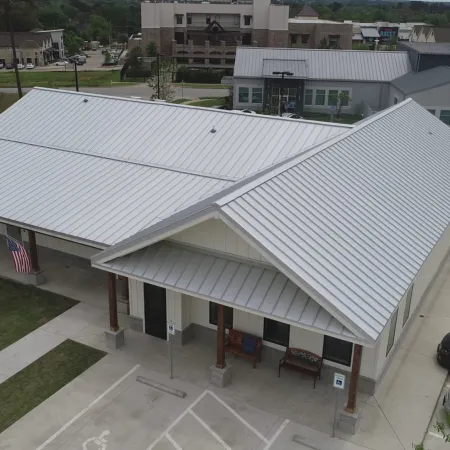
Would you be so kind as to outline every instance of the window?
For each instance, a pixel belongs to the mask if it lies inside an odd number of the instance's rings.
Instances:
[[[245,87],[239,87],[239,91],[238,98],[239,103],[249,103],[249,88]]]
[[[188,13],[187,18],[187,24],[190,25],[192,24],[192,15],[189,15]]]
[[[296,34],[291,34],[290,37],[291,44],[297,44],[298,39],[298,35]]]
[[[408,290],[405,305],[405,307],[403,319],[403,326],[405,325],[409,317],[410,313],[412,296],[413,290],[413,286],[410,286],[412,287]]]
[[[351,360],[353,348],[353,343],[345,341],[332,337],[328,336],[324,336],[323,349],[323,353],[322,355],[324,359],[338,363],[347,366],[351,366]]]
[[[182,25],[183,23],[183,15],[179,14],[177,14],[176,17],[176,24],[178,25]]]
[[[253,88],[252,91],[252,103],[261,104],[263,101],[263,89],[261,88]]]
[[[209,323],[217,326],[218,322],[218,307],[219,305],[213,302],[209,302]],[[233,328],[233,308],[225,306],[224,309],[225,328],[229,328],[227,329]]]
[[[326,92],[327,91],[318,89],[317,91],[316,89],[315,105],[322,106],[326,105],[325,104],[325,96]]]
[[[436,110],[434,109],[428,109],[427,111],[431,113],[433,115],[437,114],[436,113]]]
[[[301,43],[304,44],[308,44],[309,39],[310,35],[308,34],[301,34]]]
[[[338,48],[339,46],[339,42],[340,36],[338,35],[329,35],[329,44],[330,48]]]
[[[210,16],[206,16],[206,24],[210,24],[211,22],[211,17]]]
[[[244,17],[244,25],[246,26],[250,26],[251,24],[251,20],[252,16],[247,15],[245,16]]]
[[[337,106],[338,100],[339,91],[337,90],[329,90],[328,95],[328,106]]]
[[[240,15],[234,15],[233,20],[234,26],[240,26]]]
[[[440,120],[447,124],[448,125],[450,125],[450,110],[441,110],[440,115]]]
[[[289,347],[289,343],[290,325],[286,324],[270,319],[264,318],[264,327],[263,340],[277,344],[285,347]]]
[[[387,347],[386,356],[388,355],[394,343],[395,337],[396,325],[397,323],[398,309],[397,309],[391,319]]]
[[[398,103],[398,98],[396,97],[394,97],[394,102],[393,103],[394,105]]]
[[[349,105],[350,93],[348,90],[345,90],[341,91],[340,103],[342,107],[348,107]]]
[[[312,105],[313,103],[313,90],[311,89],[306,89],[305,92],[305,98],[304,102],[305,106]]]

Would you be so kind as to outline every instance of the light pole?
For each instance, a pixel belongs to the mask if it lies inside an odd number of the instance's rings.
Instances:
[[[157,89],[158,99],[160,99],[160,57],[165,56],[162,54],[158,53],[156,54],[157,62]]]
[[[75,58],[74,63],[75,77],[76,87],[76,91],[79,92],[79,84],[78,79],[77,62]]]
[[[279,99],[279,113],[280,117],[282,117],[281,102],[282,97],[283,93],[283,88],[284,80],[285,76],[291,76],[295,75],[291,72],[287,71],[275,71],[274,70],[273,75],[281,75],[281,80],[280,87],[279,92],[280,90]]]

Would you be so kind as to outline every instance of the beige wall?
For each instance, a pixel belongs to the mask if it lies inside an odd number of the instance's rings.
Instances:
[[[301,44],[300,35],[297,44],[290,44],[290,38],[289,41],[289,46],[296,48],[317,48],[323,38],[329,40],[329,35],[336,35],[340,36],[339,41],[340,48],[346,50],[352,49],[352,39],[353,33],[351,24],[338,23],[334,24],[320,23],[315,24],[313,23],[291,23],[289,25],[289,34],[307,34],[311,35],[307,44]]]

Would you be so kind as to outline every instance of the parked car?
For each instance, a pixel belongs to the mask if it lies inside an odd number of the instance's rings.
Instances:
[[[19,63],[18,65],[17,63],[17,68],[20,69],[24,69],[25,66],[23,64]]]
[[[303,119],[303,117],[297,114],[293,113],[283,113],[283,115],[282,116],[286,118],[297,119]]]
[[[9,70],[13,69],[13,65],[9,63],[8,62],[5,66],[5,68]]]
[[[60,60],[56,62],[55,65],[58,66],[64,66],[68,64],[69,64],[69,62],[65,60]]]
[[[36,67],[31,63],[27,63],[26,65],[26,69],[33,69]]]
[[[117,65],[117,61],[113,60],[111,60],[107,62],[106,61],[102,63],[102,66],[113,66]]]
[[[445,368],[449,370],[450,370],[450,333],[449,333],[447,334],[446,334],[437,348],[437,360],[440,365]]]

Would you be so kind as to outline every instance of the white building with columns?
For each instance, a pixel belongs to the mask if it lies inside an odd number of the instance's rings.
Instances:
[[[335,368],[350,373],[350,395],[342,423],[357,423],[356,388],[373,394],[417,308],[444,262],[450,248],[450,156],[448,152],[450,128],[410,99],[352,126],[287,119],[47,89],[35,89],[1,115],[0,156],[0,232],[35,236],[37,246],[47,246],[91,260],[92,266],[109,273],[111,330],[106,333],[111,345],[123,345],[124,332],[118,328],[115,277],[127,279],[132,328],[167,340],[167,322],[175,325],[175,342],[182,345],[192,339],[206,339],[217,344],[216,376],[227,379],[222,337],[229,328],[262,338],[263,358],[276,364],[288,347],[302,349],[323,357],[322,383]],[[51,130],[39,128],[37,119],[51,109],[56,121]],[[110,128],[120,131],[111,136]]]

